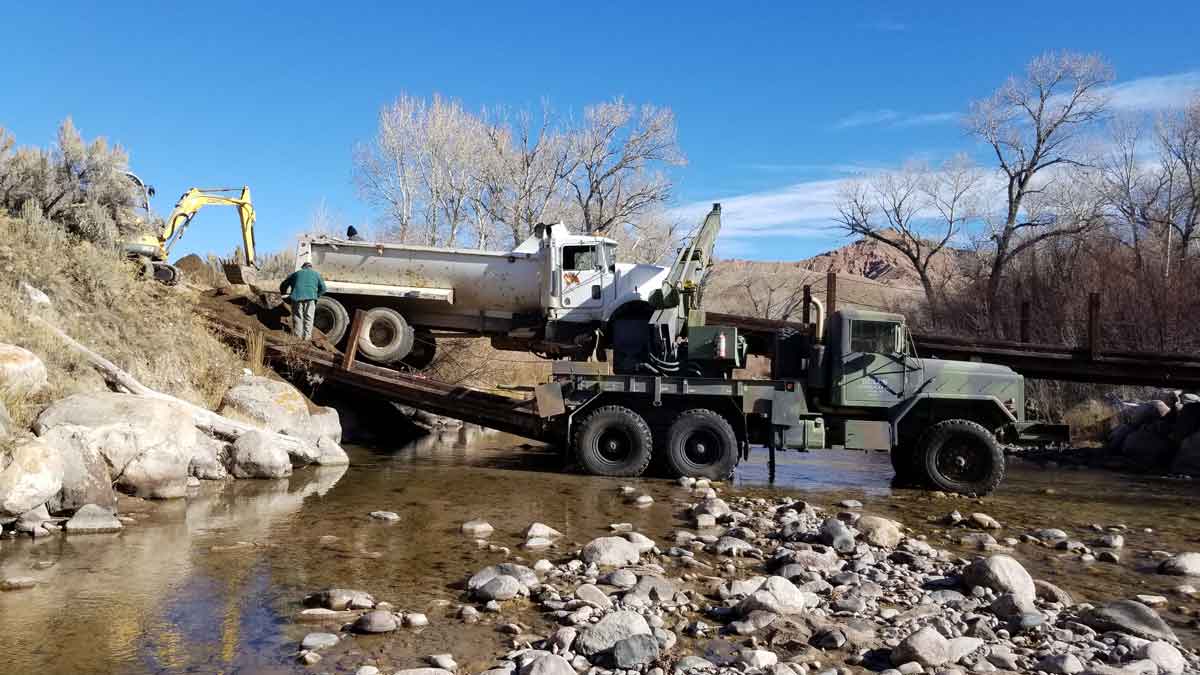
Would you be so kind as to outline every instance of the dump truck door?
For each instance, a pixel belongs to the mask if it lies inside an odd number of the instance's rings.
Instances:
[[[561,297],[562,307],[567,313],[577,315],[594,310],[598,317],[604,305],[604,292],[609,283],[606,277],[609,273],[603,263],[602,244],[571,244],[562,247],[561,258],[562,292]]]

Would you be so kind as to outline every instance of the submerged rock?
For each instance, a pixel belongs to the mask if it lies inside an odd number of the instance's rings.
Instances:
[[[381,633],[394,631],[398,629],[399,623],[394,615],[390,612],[382,610],[376,610],[365,613],[355,621],[352,626],[352,630],[359,633]]]
[[[304,605],[311,607],[319,607],[332,610],[341,611],[353,609],[371,609],[375,607],[377,601],[369,594],[362,591],[347,589],[333,588],[310,594],[304,598]]]
[[[65,524],[66,531],[71,534],[117,532],[124,528],[122,524],[109,509],[95,504],[88,504],[79,509]]]

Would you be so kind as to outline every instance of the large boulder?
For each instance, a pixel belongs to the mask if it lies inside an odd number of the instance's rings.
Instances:
[[[278,437],[255,430],[243,434],[235,441],[231,455],[229,469],[231,474],[237,478],[249,478],[272,479],[284,478],[292,474],[292,463],[288,450],[291,444],[282,443]]]
[[[2,440],[14,431],[14,423],[3,401],[0,399],[0,440]]]
[[[1122,446],[1122,454],[1133,459],[1152,465],[1162,463],[1169,459],[1172,451],[1172,447],[1169,440],[1148,426],[1134,431],[1126,437]]]
[[[602,537],[593,540],[583,547],[581,556],[585,562],[599,565],[616,567],[638,563],[640,556],[638,547],[626,539],[619,537]]]
[[[107,508],[92,504],[86,504],[77,511],[65,524],[65,529],[71,534],[117,532],[123,528],[121,522],[114,516],[113,511]]]
[[[1078,617],[1081,623],[1099,632],[1117,631],[1148,640],[1166,640],[1170,642],[1178,642],[1177,638],[1173,631],[1153,609],[1136,601],[1128,600],[1120,600],[1084,612]]]
[[[1174,556],[1162,562],[1157,570],[1163,574],[1182,576],[1200,576],[1200,553],[1194,552],[1186,552]]]
[[[1173,439],[1177,441],[1181,441],[1200,431],[1200,402],[1191,402],[1182,406],[1176,416],[1172,432]]]
[[[888,548],[893,548],[898,545],[903,537],[899,523],[891,520],[876,516],[863,516],[855,523],[855,527],[862,533],[867,542],[873,546]]]
[[[91,441],[92,429],[74,425],[62,425],[49,430],[41,439],[45,443],[56,448],[62,457],[63,473],[61,489],[47,503],[47,507],[52,513],[72,512],[87,504],[93,504],[105,508],[116,509],[117,498],[112,486],[112,480],[108,464],[96,444]]]
[[[0,343],[0,390],[6,390],[18,395],[27,395],[40,390],[47,385],[47,370],[41,359],[35,354],[23,348],[8,343]]]
[[[809,604],[809,598],[790,581],[782,576],[773,576],[766,579],[762,585],[738,604],[737,609],[744,618],[754,611],[764,611],[782,615],[798,614],[804,611]]]
[[[119,489],[143,498],[173,498],[186,496],[189,464],[203,436],[194,426],[191,411],[175,402],[108,392],[74,394],[51,405],[37,419],[34,429],[38,435],[44,437],[57,427],[70,426],[88,429],[82,441],[95,448],[104,458]]]
[[[963,574],[963,582],[969,588],[980,586],[991,589],[998,594],[1011,593],[1020,604],[1031,604],[1036,596],[1036,587],[1033,579],[1019,562],[1007,555],[994,555],[987,558],[976,560],[967,567]]]
[[[61,456],[57,449],[38,440],[32,439],[17,443],[9,452],[0,452],[0,517],[17,517],[47,502],[62,488],[63,465]]]
[[[298,465],[314,463],[325,464],[346,464],[345,454],[339,446],[342,433],[337,411],[332,408],[313,406],[303,394],[289,383],[267,377],[247,375],[225,394],[218,412],[230,418],[244,422],[265,430],[272,431],[299,439],[305,442],[290,449],[293,462]]]
[[[597,623],[584,630],[577,638],[573,648],[580,654],[591,659],[610,650],[619,642],[635,635],[651,635],[652,631],[644,618],[636,612],[626,610],[610,613]]]
[[[201,480],[222,480],[229,476],[227,466],[230,462],[233,451],[232,445],[203,435],[189,463],[189,475]]]
[[[1195,476],[1200,476],[1200,431],[1186,437],[1182,442],[1172,461],[1170,469],[1171,473]],[[1199,404],[1190,404],[1187,408]]]
[[[890,656],[892,664],[898,666],[915,661],[926,668],[933,668],[947,663],[950,659],[950,647],[947,639],[932,627],[926,626],[909,635],[894,648]]]

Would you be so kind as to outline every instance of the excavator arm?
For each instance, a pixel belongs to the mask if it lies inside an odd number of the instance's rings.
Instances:
[[[229,205],[237,208],[241,225],[245,262],[247,266],[254,267],[256,258],[256,249],[254,232],[255,214],[248,186],[243,186],[238,197],[228,196],[219,193],[236,192],[231,188],[203,189],[191,188],[181,196],[158,236],[160,250],[164,261],[168,258],[171,249],[182,237],[184,232],[200,209],[206,206],[217,205]]]

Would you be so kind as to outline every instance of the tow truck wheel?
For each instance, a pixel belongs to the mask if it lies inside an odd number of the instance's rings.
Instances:
[[[953,419],[937,423],[927,430],[918,446],[915,465],[925,479],[934,487],[941,490],[971,495],[984,495],[993,491],[1002,480],[1005,472],[1005,461],[1003,453],[994,435],[981,425],[968,420]]]
[[[653,445],[651,430],[642,416],[627,408],[619,406],[602,406],[587,415],[578,425],[575,437],[575,451],[580,462],[587,471],[595,475],[614,477],[635,477],[642,474],[650,462]]]
[[[692,409],[681,413],[669,428],[667,439],[665,461],[670,471],[675,475],[718,480],[725,480],[733,474],[738,455],[737,437],[732,427],[724,417],[709,409]]]
[[[324,334],[331,344],[338,345],[345,336],[350,323],[349,313],[341,302],[329,296],[322,296],[317,300],[314,313],[314,327]]]

